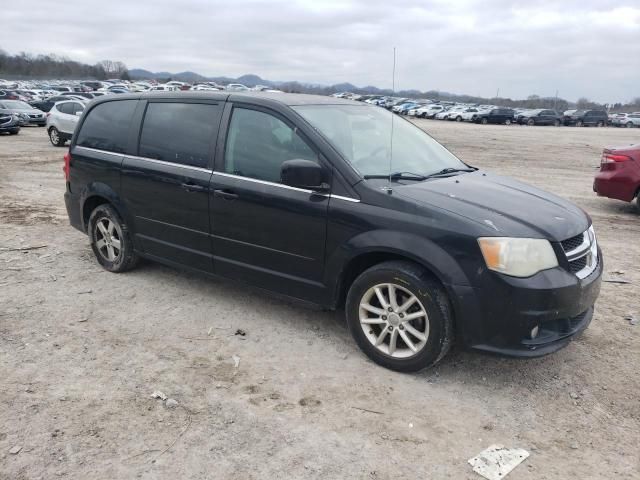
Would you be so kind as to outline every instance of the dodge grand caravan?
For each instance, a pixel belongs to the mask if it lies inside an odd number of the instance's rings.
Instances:
[[[455,339],[465,347],[527,358],[556,351],[590,324],[600,287],[603,259],[588,214],[567,201],[521,183],[467,165],[411,123],[383,109],[356,102],[320,96],[223,92],[165,92],[158,94],[128,94],[93,100],[85,109],[65,157],[66,204],[71,224],[87,235],[98,262],[109,272],[123,272],[134,267],[139,257],[228,278],[331,309],[344,307],[348,326],[357,344],[375,362],[398,371],[414,371],[433,365],[445,355]]]

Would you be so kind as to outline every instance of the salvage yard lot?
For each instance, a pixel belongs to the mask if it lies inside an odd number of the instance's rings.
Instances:
[[[199,479],[334,478],[478,478],[466,461],[494,443],[527,449],[532,455],[507,477],[511,479],[598,478],[639,478],[638,433],[640,429],[640,325],[631,325],[625,316],[640,313],[640,217],[632,205],[596,197],[590,188],[603,146],[639,143],[636,130],[604,128],[505,127],[418,120],[414,121],[468,163],[528,182],[575,202],[591,214],[605,258],[605,279],[625,279],[628,284],[604,283],[593,322],[585,334],[555,355],[533,360],[515,360],[455,350],[435,369],[413,375],[394,373],[369,362],[352,341],[339,312],[322,312],[280,300],[246,287],[148,263],[127,274],[113,275],[99,268],[85,236],[68,226],[63,200],[62,150],[50,146],[43,129],[25,127],[17,137],[0,136],[0,457],[0,479],[101,478],[194,478]],[[179,403],[172,409],[150,395],[159,390]]]

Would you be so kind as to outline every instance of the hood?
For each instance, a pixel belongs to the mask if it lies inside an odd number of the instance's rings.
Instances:
[[[42,111],[38,109],[24,108],[11,108],[5,110],[15,113],[34,114],[39,113],[43,113]]]
[[[476,172],[406,184],[395,189],[393,193],[424,205],[432,205],[464,217],[482,226],[486,236],[507,236],[537,238],[545,238],[552,241],[561,241],[584,232],[589,226],[590,220],[586,213],[574,204],[559,197],[509,178],[494,175],[480,171]]]

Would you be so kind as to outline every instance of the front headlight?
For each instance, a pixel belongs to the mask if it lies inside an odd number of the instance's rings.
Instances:
[[[515,277],[529,277],[543,270],[558,266],[557,257],[549,241],[542,239],[514,238],[500,237],[482,237],[477,239],[487,267],[491,270]]]

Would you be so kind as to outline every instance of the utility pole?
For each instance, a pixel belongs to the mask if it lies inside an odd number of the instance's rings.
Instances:
[[[499,97],[500,87],[499,89],[498,87],[496,95],[496,101]]]
[[[554,103],[554,110],[556,110],[558,97],[558,90],[556,90],[555,98]]]

